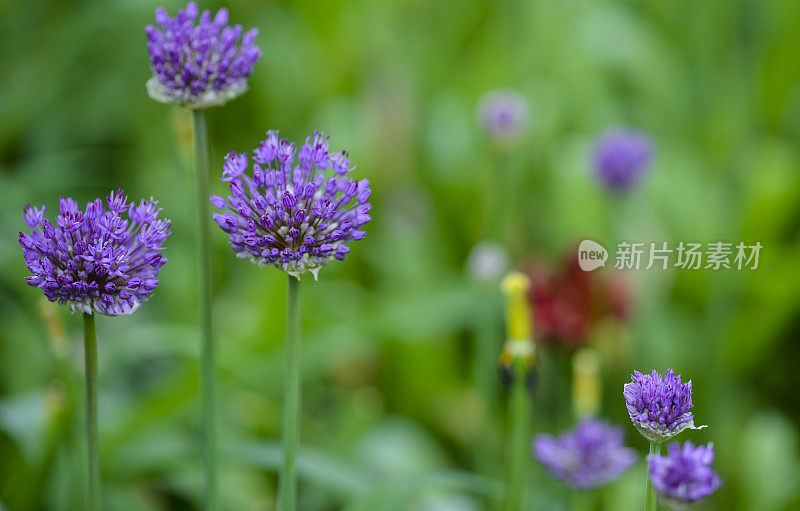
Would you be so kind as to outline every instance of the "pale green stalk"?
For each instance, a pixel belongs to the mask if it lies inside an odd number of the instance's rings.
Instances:
[[[521,511],[525,509],[529,462],[530,455],[529,434],[531,426],[531,412],[530,401],[526,386],[526,371],[524,361],[516,360],[513,365],[514,379],[512,385],[510,399],[510,411],[509,464],[504,511]]]
[[[84,349],[86,396],[86,427],[87,449],[87,490],[86,511],[100,511],[100,478],[98,440],[97,393],[97,345],[94,316],[90,313],[83,313],[84,331]]]
[[[287,274],[287,305],[284,374],[284,405],[282,438],[284,459],[279,484],[279,500],[278,507],[279,511],[296,511],[297,491],[296,458],[299,446],[299,430],[301,402],[300,349],[300,280]]]
[[[500,314],[493,291],[483,282],[477,282],[476,292],[480,294],[480,301],[483,310],[476,311],[478,322],[473,337],[473,380],[480,399],[481,411],[479,437],[475,443],[474,461],[476,470],[483,475],[489,475],[493,473],[498,446],[496,441],[498,430],[495,418],[498,411],[499,381],[497,374],[497,361],[501,331],[496,321]]]
[[[195,162],[197,176],[197,200],[199,229],[198,233],[199,297],[199,319],[201,327],[201,383],[203,450],[203,464],[205,484],[203,509],[207,511],[215,511],[217,506],[216,423],[216,378],[215,347],[212,332],[212,300],[213,286],[212,253],[209,230],[209,194],[210,154],[206,121],[203,109],[193,109]]]
[[[645,511],[657,511],[657,495],[654,489],[650,478],[649,469],[649,460],[653,457],[659,455],[661,450],[661,442],[650,442],[649,456],[646,461],[646,480],[645,503]]]

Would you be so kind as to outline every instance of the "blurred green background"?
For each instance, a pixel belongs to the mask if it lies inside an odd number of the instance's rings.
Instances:
[[[311,511],[341,509],[453,511],[488,509],[503,471],[475,476],[474,454],[482,446],[497,467],[507,455],[500,439],[482,435],[483,406],[473,384],[473,341],[478,330],[498,355],[503,339],[499,286],[476,284],[464,268],[470,249],[486,237],[505,244],[513,265],[522,268],[536,260],[555,265],[584,237],[612,246],[621,240],[762,242],[760,267],[755,271],[638,271],[625,274],[633,296],[628,327],[592,334],[603,341],[603,415],[626,429],[628,443],[643,454],[632,470],[600,492],[603,510],[640,508],[646,443],[630,425],[620,391],[633,369],[673,368],[695,384],[695,417],[710,428],[683,434],[679,439],[714,443],[723,487],[696,509],[780,511],[800,508],[800,396],[797,381],[800,317],[800,3],[788,0],[666,1],[311,0],[295,2],[229,1],[232,22],[261,29],[257,42],[263,51],[245,96],[209,112],[214,192],[226,189],[217,179],[225,152],[252,150],[270,127],[297,141],[319,128],[332,135],[332,148],[345,148],[373,187],[373,221],[346,261],[323,269],[319,283],[303,282],[304,403],[300,509]],[[63,194],[84,202],[122,186],[132,198],[156,196],[173,223],[159,289],[132,317],[100,317],[100,423],[105,510],[196,510],[200,489],[194,190],[189,113],[148,99],[144,84],[150,75],[144,33],[158,3],[140,0],[8,1],[0,5],[0,281],[0,510],[80,510],[83,496],[81,320],[25,284],[26,266],[16,239],[24,204],[46,204],[51,219]],[[219,340],[224,464],[221,488],[224,510],[273,510],[280,434],[284,274],[236,259],[222,232],[214,228],[216,267],[215,325]],[[643,184],[627,196],[610,195],[595,181],[590,164],[591,143],[603,128],[628,124],[653,136],[657,156]],[[498,153],[479,128],[475,106],[486,91],[502,86],[520,91],[530,103],[531,123],[519,144]],[[533,432],[555,433],[571,424],[566,355],[551,344],[540,349]],[[564,487],[534,462],[530,479],[530,510],[574,509]],[[502,198],[513,210],[513,226],[484,225],[486,196],[496,181],[515,183]],[[503,393],[489,409],[502,431]],[[218,9],[223,3],[201,2],[199,7]],[[168,1],[170,15],[185,4]],[[482,364],[493,373],[494,357]]]

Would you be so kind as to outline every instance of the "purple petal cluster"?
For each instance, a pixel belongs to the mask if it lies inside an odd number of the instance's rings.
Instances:
[[[556,438],[545,434],[537,435],[533,444],[534,455],[550,472],[553,476],[562,480],[572,487],[580,489],[589,489],[599,487],[615,480],[632,465],[636,458],[635,451],[624,446],[622,429],[611,425],[602,420],[587,418],[582,421],[573,429]]]
[[[637,371],[631,376],[632,381],[624,385],[623,393],[631,420],[643,436],[651,442],[661,442],[675,436],[686,428],[701,429],[694,425],[693,416],[690,410],[693,406],[692,399],[692,386],[691,381],[682,384],[680,375],[676,375],[672,369],[668,369],[663,377],[655,370],[650,374],[643,374]]]
[[[176,17],[170,17],[162,7],[156,9],[157,28],[149,24],[146,28],[151,68],[154,75],[147,83],[149,95],[160,102],[175,103],[194,108],[221,104],[247,90],[247,80],[262,52],[254,44],[258,29],[251,29],[243,33],[242,25],[228,26],[228,10],[222,7],[213,18],[209,9],[199,13],[197,2],[189,2],[186,8],[179,11]]]
[[[481,126],[485,133],[496,140],[512,140],[518,138],[529,125],[529,110],[527,101],[522,95],[515,91],[506,89],[500,89],[485,93],[479,104],[479,118]]]
[[[231,192],[227,197],[211,196],[210,201],[223,212],[212,215],[220,228],[228,234],[229,241],[239,257],[249,258],[260,264],[272,264],[298,278],[305,273],[311,273],[316,279],[319,269],[333,259],[343,260],[349,251],[349,241],[365,238],[364,225],[371,220],[370,188],[368,179],[357,180],[347,176],[353,169],[347,151],[329,153],[329,138],[316,131],[297,151],[295,144],[279,137],[277,131],[267,131],[267,137],[253,152],[251,166],[247,154],[231,152],[225,158],[221,180],[228,183]]]
[[[607,131],[599,137],[594,149],[594,167],[597,176],[602,183],[609,188],[616,191],[628,190],[636,184],[652,159],[653,151],[653,145],[649,137],[636,131],[615,129]]]
[[[148,298],[158,284],[157,275],[167,260],[162,254],[163,245],[170,232],[170,220],[157,218],[162,210],[154,199],[129,204],[122,190],[110,193],[106,200],[107,210],[101,198],[90,202],[82,212],[72,198],[60,198],[60,211],[54,225],[44,217],[45,207],[40,209],[27,205],[22,215],[23,220],[31,230],[28,234],[20,231],[19,239],[27,265],[32,275],[25,278],[29,285],[39,287],[50,301],[69,305],[72,312],[97,312],[108,315],[129,314]]]
[[[722,484],[719,476],[711,467],[715,454],[712,444],[696,447],[688,440],[682,447],[676,442],[669,445],[667,456],[654,456],[649,459],[649,470],[650,478],[654,487],[664,499],[679,504],[686,504],[696,502],[712,494]]]

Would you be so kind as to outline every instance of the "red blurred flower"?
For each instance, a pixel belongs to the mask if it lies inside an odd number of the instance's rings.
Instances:
[[[537,338],[551,340],[570,348],[579,346],[587,339],[593,327],[603,319],[614,318],[624,321],[629,317],[630,293],[627,284],[621,275],[610,270],[587,272],[580,269],[575,253],[571,251],[569,257],[563,261],[562,267],[555,270],[545,265],[537,265],[528,273],[532,283],[529,294],[534,322],[534,330]]]

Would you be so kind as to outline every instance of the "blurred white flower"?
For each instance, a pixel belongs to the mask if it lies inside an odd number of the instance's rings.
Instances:
[[[500,244],[490,241],[484,241],[477,244],[472,250],[467,260],[466,267],[469,274],[474,278],[480,281],[489,282],[496,282],[506,273],[509,267],[509,259],[504,249]]]

